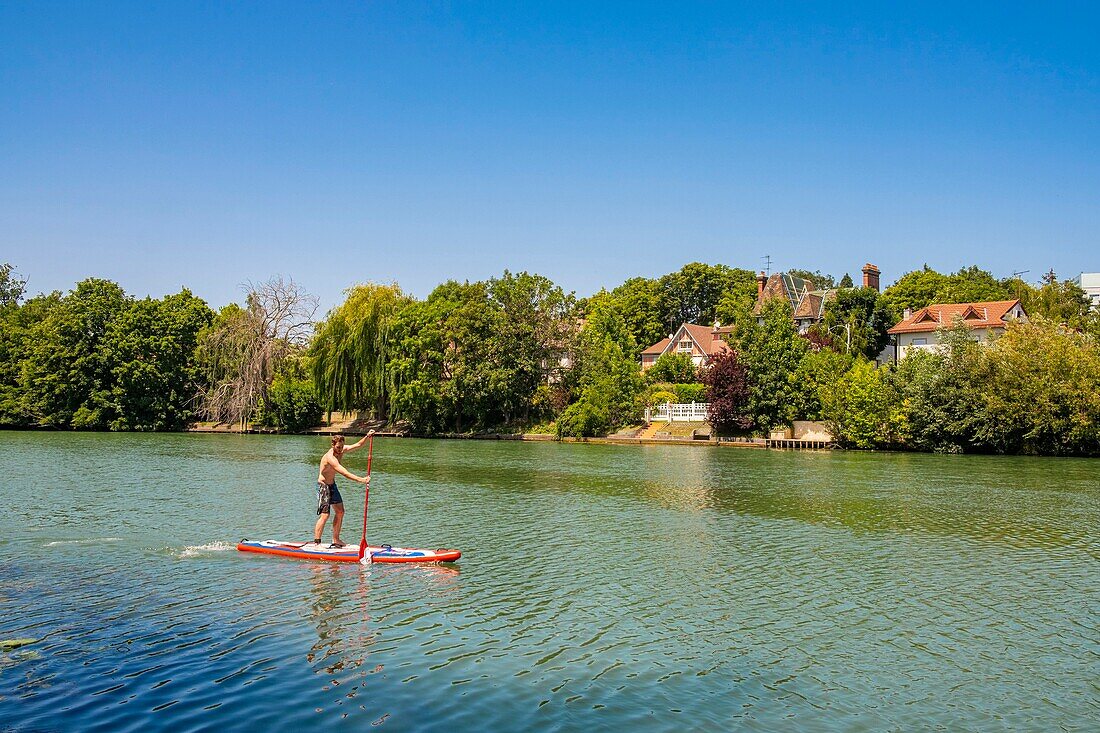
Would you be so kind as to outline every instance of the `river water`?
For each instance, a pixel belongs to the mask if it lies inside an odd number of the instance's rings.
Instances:
[[[464,558],[452,566],[334,565],[238,553],[237,539],[308,539],[314,518],[316,461],[328,444],[323,438],[208,435],[0,433],[0,640],[33,639],[33,643],[0,651],[0,730],[145,730],[699,730],[1096,730],[1100,707],[1100,462],[1087,460],[457,441],[376,440],[368,535],[373,544],[460,548]],[[348,541],[358,541],[362,519],[362,487],[344,481]],[[365,470],[365,449],[346,460],[353,472]]]

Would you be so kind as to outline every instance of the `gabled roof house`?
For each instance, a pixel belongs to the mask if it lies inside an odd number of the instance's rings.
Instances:
[[[716,321],[713,327],[684,323],[672,334],[644,350],[641,355],[641,366],[643,371],[653,366],[659,357],[668,353],[689,354],[697,367],[704,364],[709,358],[729,349],[727,339],[734,330],[732,326],[723,326]]]
[[[950,304],[934,304],[913,312],[907,309],[902,320],[887,332],[896,338],[898,359],[904,358],[911,350],[934,350],[939,344],[939,328],[952,326],[959,321],[969,328],[976,340],[987,340],[991,335],[1003,333],[1010,320],[1027,320],[1027,315],[1018,299],[1013,300]]]

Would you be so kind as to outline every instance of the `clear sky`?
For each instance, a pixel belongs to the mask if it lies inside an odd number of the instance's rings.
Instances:
[[[394,280],[419,297],[444,279],[482,279],[509,269],[540,272],[581,296],[636,275],[657,276],[693,260],[759,269],[769,254],[775,268],[799,267],[855,276],[867,260],[880,265],[885,283],[925,263],[945,271],[976,262],[1000,276],[1024,269],[1032,281],[1052,266],[1063,276],[1100,269],[1100,16],[1096,3],[782,3],[431,3],[18,3],[0,3],[0,260],[15,264],[34,292],[67,288],[88,275],[115,279],[131,294],[160,296],[186,285],[216,307],[239,298],[240,282],[291,275],[330,307],[353,282]]]

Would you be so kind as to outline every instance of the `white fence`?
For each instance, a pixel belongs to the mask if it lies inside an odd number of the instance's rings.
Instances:
[[[662,403],[646,409],[646,422],[706,422],[709,403]]]

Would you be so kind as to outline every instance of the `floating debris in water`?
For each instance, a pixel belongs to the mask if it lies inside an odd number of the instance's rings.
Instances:
[[[37,642],[39,640],[32,638],[18,638],[16,639],[0,640],[0,650],[11,650],[32,644]]]

